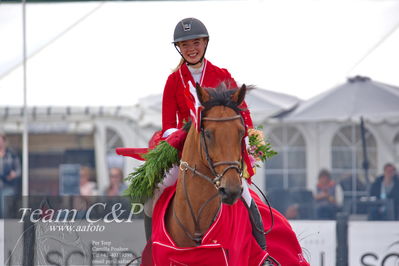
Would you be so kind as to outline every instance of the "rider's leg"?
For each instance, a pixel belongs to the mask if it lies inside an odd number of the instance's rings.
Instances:
[[[146,239],[148,242],[151,238],[152,232],[152,222],[153,204],[153,198],[149,198],[144,204],[144,226]]]
[[[257,206],[255,202],[252,198],[249,191],[248,185],[246,181],[243,181],[243,188],[242,197],[245,202],[249,212],[249,216],[251,221],[252,227],[252,233],[254,237],[259,245],[263,250],[266,250],[266,239],[264,233],[264,228],[261,216]]]
[[[144,219],[145,233],[147,243],[151,238],[152,232],[152,217],[150,217],[145,214],[144,215]]]

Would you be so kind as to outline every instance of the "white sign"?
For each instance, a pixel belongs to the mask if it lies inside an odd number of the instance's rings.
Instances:
[[[399,266],[399,222],[389,221],[384,222],[358,221],[352,221],[348,223],[348,234],[349,256],[349,265],[374,266]]]
[[[336,242],[336,221],[290,221],[292,228],[296,234],[303,251],[303,254],[306,260],[313,266],[320,266],[335,265],[337,240]]]

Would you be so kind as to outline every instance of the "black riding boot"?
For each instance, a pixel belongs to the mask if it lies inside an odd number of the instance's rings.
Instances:
[[[252,201],[251,199],[251,204],[248,208],[250,218],[252,226],[252,233],[260,247],[264,250],[266,250],[266,239],[264,233],[264,228],[261,216],[257,206],[253,199]]]
[[[145,231],[146,241],[149,242],[147,241],[151,240],[152,230],[152,217],[146,216],[148,215],[144,214],[144,223]]]

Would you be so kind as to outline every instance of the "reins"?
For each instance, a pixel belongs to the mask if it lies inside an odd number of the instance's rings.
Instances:
[[[188,238],[189,238],[197,244],[195,245],[200,245],[204,234],[201,231],[200,224],[200,220],[202,212],[209,203],[215,198],[220,195],[218,191],[202,204],[198,212],[198,215],[196,216],[193,209],[186,186],[186,175],[187,171],[193,172],[193,176],[198,176],[204,179],[214,185],[217,191],[220,187],[220,181],[227,171],[231,169],[235,169],[242,177],[242,164],[238,161],[223,161],[214,163],[211,158],[208,151],[208,147],[205,139],[204,130],[201,125],[201,148],[204,150],[208,166],[214,178],[212,178],[202,173],[189,165],[188,162],[181,161],[180,165],[180,169],[183,173],[183,188],[185,196],[194,224],[195,230],[193,236],[180,220],[177,216],[173,204],[173,216]],[[231,116],[232,117],[217,118],[205,117],[201,119],[207,121],[222,122],[229,121],[237,119],[241,119],[243,124],[243,120],[241,115]],[[222,165],[228,165],[222,172],[218,174],[215,168],[215,167]],[[221,201],[220,199],[219,211],[215,213],[215,218],[220,210]],[[213,222],[214,218],[213,218],[210,223],[208,227],[210,227]]]
[[[195,215],[189,196],[186,186],[186,174],[187,170],[192,170],[194,174],[195,173],[200,174],[199,176],[206,178],[210,178],[202,174],[188,166],[186,162],[188,168],[186,168],[183,170],[183,188],[185,196],[185,198],[189,207],[190,213],[192,217],[194,224],[195,229],[194,233],[194,237],[190,234],[188,229],[184,225],[177,216],[175,211],[174,204],[173,207],[173,215],[179,225],[183,230],[187,237],[194,241],[198,247],[202,243],[203,233],[201,233],[200,224],[200,219],[202,212],[207,205],[215,198],[220,194],[217,192],[201,205],[197,216]],[[212,220],[208,227],[212,224],[213,220],[212,218]],[[216,216],[219,211],[218,211],[215,216]],[[181,166],[180,169],[182,169]],[[220,205],[219,208],[220,210]]]

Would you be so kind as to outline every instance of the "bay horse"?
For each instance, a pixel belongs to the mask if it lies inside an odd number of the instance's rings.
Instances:
[[[175,195],[166,216],[166,229],[178,246],[185,247],[195,246],[199,244],[203,235],[215,218],[222,202],[232,205],[238,200],[241,195],[242,190],[241,171],[242,139],[245,133],[245,127],[238,107],[244,99],[246,91],[245,85],[235,91],[222,88],[212,89],[204,89],[197,85],[197,95],[200,102],[205,108],[202,113],[202,118],[199,134],[194,125],[192,125],[186,139],[182,154],[180,170]]]
[[[153,220],[152,258],[162,265],[259,265],[272,259],[266,251],[261,249],[252,235],[252,227],[249,219],[249,215],[243,201],[239,200],[243,189],[242,184],[242,163],[243,139],[246,129],[239,108],[245,97],[246,91],[245,85],[236,90],[229,90],[222,87],[214,89],[204,89],[197,84],[196,90],[199,101],[203,107],[199,130],[192,124],[185,141],[181,159],[177,185],[166,189],[155,206]],[[153,237],[158,233],[164,236],[157,239]]]

